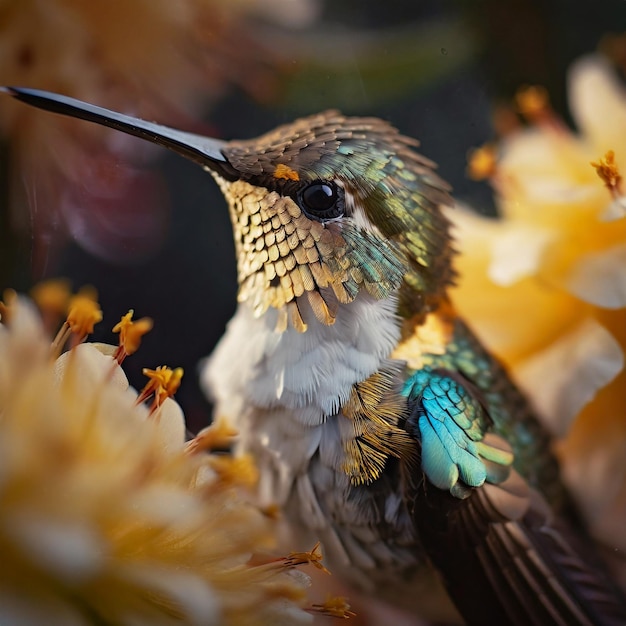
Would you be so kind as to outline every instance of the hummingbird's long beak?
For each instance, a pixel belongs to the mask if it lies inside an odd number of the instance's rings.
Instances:
[[[7,93],[28,104],[60,114],[67,115],[110,127],[141,138],[170,149],[185,157],[211,169],[212,164],[229,163],[222,151],[227,143],[219,140],[181,131],[119,113],[72,98],[41,90],[17,87],[0,87],[0,91]]]

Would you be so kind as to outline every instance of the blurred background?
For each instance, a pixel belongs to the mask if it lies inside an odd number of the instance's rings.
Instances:
[[[381,116],[421,142],[423,153],[438,163],[442,176],[452,183],[457,198],[487,215],[496,212],[491,186],[467,178],[467,152],[502,133],[514,112],[512,99],[520,85],[543,85],[549,90],[553,109],[567,121],[566,72],[573,59],[602,47],[611,54],[619,71],[625,69],[626,47],[616,36],[626,28],[626,2],[614,0],[575,3],[565,0],[390,0],[368,3],[357,0],[185,0],[177,3],[57,0],[3,0],[0,4],[0,83],[49,89],[172,126],[225,138],[249,138],[297,116],[337,107],[345,113]],[[212,179],[194,164],[135,139],[27,107],[3,96],[0,102],[0,287],[26,291],[43,278],[67,276],[75,289],[87,283],[97,288],[105,320],[96,327],[94,341],[116,342],[110,329],[129,308],[154,319],[154,330],[145,338],[140,352],[124,364],[135,387],[144,385],[140,369],[164,364],[184,367],[186,374],[177,397],[194,432],[210,421],[210,407],[197,386],[197,363],[213,349],[235,307],[236,279],[232,237],[225,204]]]

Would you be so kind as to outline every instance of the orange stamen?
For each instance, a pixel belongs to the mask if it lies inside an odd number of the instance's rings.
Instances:
[[[621,186],[622,177],[615,161],[615,154],[613,150],[610,150],[606,152],[605,156],[597,161],[590,162],[590,164],[596,171],[598,175],[614,198],[616,198],[622,195],[620,186]]]
[[[356,616],[356,613],[350,610],[350,606],[345,597],[337,596],[339,597],[330,597],[322,604],[314,604],[307,610],[319,613],[326,616],[344,619],[348,619]]]
[[[205,451],[230,448],[233,440],[238,434],[238,431],[231,426],[226,418],[218,417],[211,425],[201,431],[191,440],[186,445],[186,451],[192,454]]]
[[[134,312],[131,308],[112,329],[114,333],[119,333],[119,346],[114,356],[120,365],[127,356],[134,354],[138,349],[141,343],[141,338],[153,328],[153,322],[151,318],[144,317],[136,321],[131,321]]]
[[[310,564],[325,573],[330,575],[330,572],[322,563],[323,556],[320,549],[320,542],[318,541],[310,551],[304,552],[291,552],[288,557],[285,558],[284,565],[291,567],[306,564]]]
[[[496,173],[497,169],[496,148],[490,144],[486,144],[478,148],[471,150],[468,156],[468,161],[467,174],[471,180],[480,181],[493,177]]]

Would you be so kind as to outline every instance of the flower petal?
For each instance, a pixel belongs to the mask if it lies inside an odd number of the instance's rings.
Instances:
[[[583,57],[574,63],[569,72],[569,100],[571,112],[577,124],[599,155],[603,154],[609,149],[615,150],[617,158],[623,162],[626,157],[623,140],[626,135],[626,92],[619,82],[608,61],[598,54]]]
[[[93,529],[84,524],[65,520],[56,522],[45,518],[38,519],[30,513],[4,517],[5,529],[37,566],[52,573],[58,579],[71,583],[84,582],[101,569],[107,549],[105,544]]]
[[[117,388],[124,390],[128,389],[129,383],[123,370],[112,357],[111,347],[115,351],[116,347],[105,344],[83,343],[76,346],[71,350],[60,355],[55,362],[54,367],[57,380],[61,381],[66,374],[69,364],[73,359],[77,359],[77,365],[83,379],[87,378],[94,387],[107,381]]]
[[[587,255],[579,259],[566,280],[565,286],[568,291],[585,301],[598,306],[613,309],[626,307],[626,244],[622,244],[594,254]]]
[[[615,221],[626,217],[626,196],[620,196],[611,202],[600,216],[600,221],[607,222]]]
[[[88,626],[88,620],[79,612],[78,608],[53,597],[44,598],[40,596],[35,603],[29,595],[24,596],[17,593],[11,593],[8,589],[0,593],[0,624],[9,624],[13,626],[31,626],[35,624],[50,624],[52,619],[56,623],[65,626]]]
[[[504,221],[481,217],[470,211],[456,209],[445,214],[453,221],[459,254],[456,264],[460,279],[451,292],[451,297],[460,314],[467,320],[483,342],[511,367],[518,361],[535,352],[542,350],[565,330],[577,323],[582,313],[578,300],[563,290],[533,276],[506,286],[496,284],[487,276],[494,263],[492,251],[495,241],[505,232]]]
[[[524,224],[518,224],[514,222],[503,225],[501,234],[493,240],[491,248],[492,252],[492,259],[488,271],[488,276],[496,285],[509,286],[526,277],[534,275],[539,268],[543,254],[548,244],[554,239],[554,235],[551,231]]]
[[[166,398],[154,418],[156,420],[158,436],[162,442],[163,448],[167,451],[175,452],[182,450],[185,442],[186,434],[186,426],[183,411],[175,400],[170,398]]]
[[[624,357],[620,345],[610,333],[595,320],[587,319],[570,332],[557,340],[543,351],[535,354],[518,367],[515,372],[517,382],[528,395],[555,435],[564,436],[568,431],[573,419],[577,416],[582,408],[593,399],[597,392],[612,380],[623,369]]]
[[[195,625],[217,626],[223,623],[220,614],[220,606],[215,594],[209,585],[199,577],[183,571],[176,571],[171,568],[158,567],[153,564],[147,565],[136,565],[132,564],[122,569],[127,580],[142,587],[154,590],[158,595],[165,594],[172,604],[171,609],[176,613],[180,611],[186,618],[183,622]],[[163,603],[167,599],[159,597],[159,602]]]
[[[33,303],[24,297],[18,296],[11,322],[10,327],[0,324],[0,353],[3,357],[0,361],[0,383],[10,375],[17,380],[30,371],[35,367],[46,363],[49,355],[49,345],[40,319]]]

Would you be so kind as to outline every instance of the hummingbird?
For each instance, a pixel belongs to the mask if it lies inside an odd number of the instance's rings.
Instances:
[[[259,468],[258,504],[280,506],[296,537],[321,539],[329,567],[351,585],[433,622],[479,624],[626,624],[626,605],[581,526],[559,474],[549,436],[500,363],[480,343],[454,309],[447,291],[456,279],[450,225],[442,208],[453,204],[449,185],[435,173],[435,164],[417,152],[418,143],[376,117],[349,117],[333,110],[299,119],[252,140],[225,141],[183,132],[52,93],[8,86],[3,91],[28,104],[114,128],[164,146],[201,165],[216,180],[228,204],[234,235],[239,286],[237,309],[214,353],[202,367],[202,381],[215,403],[217,416],[229,419],[240,433],[235,453],[252,453]]]

